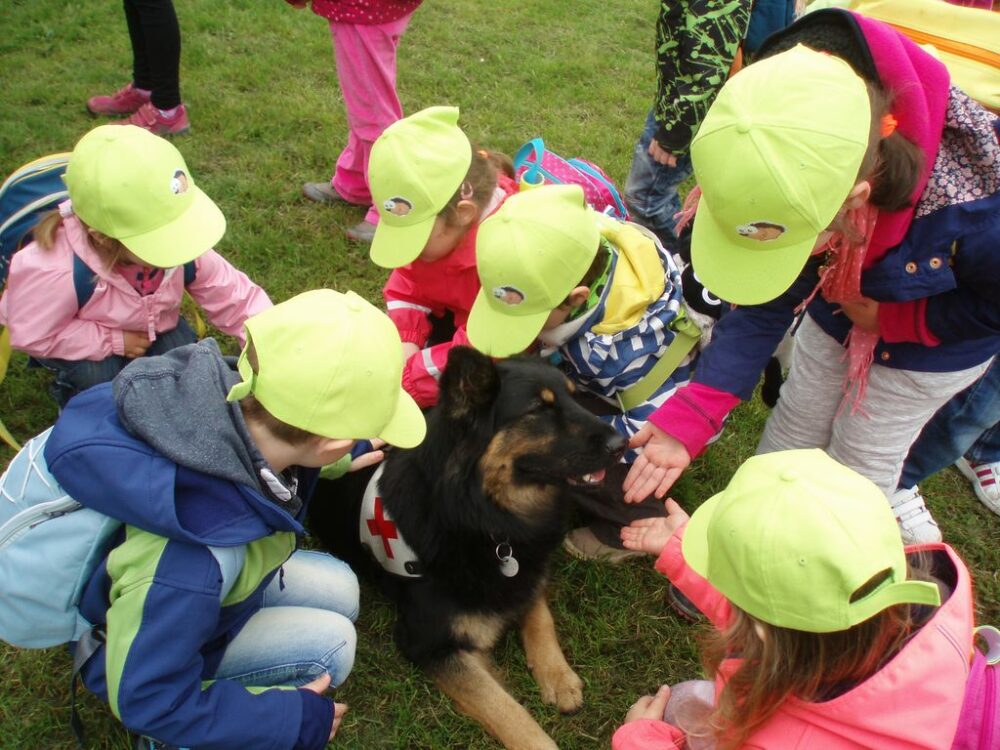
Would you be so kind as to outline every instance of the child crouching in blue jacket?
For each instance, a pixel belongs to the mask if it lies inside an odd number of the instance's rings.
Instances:
[[[182,347],[161,356],[134,360],[112,383],[96,386],[73,399],[58,419],[44,450],[48,468],[67,492],[81,504],[126,522],[121,537],[88,582],[80,606],[81,615],[104,630],[103,641],[81,669],[85,686],[107,701],[126,727],[143,736],[138,747],[322,749],[335,734],[346,708],[321,694],[344,681],[353,666],[358,583],[349,566],[325,554],[296,549],[306,503],[320,467],[346,457],[356,439],[377,437],[398,446],[414,446],[424,438],[424,419],[413,401],[401,389],[402,349],[390,319],[355,294],[316,289],[250,317],[245,324],[247,344],[238,361],[223,357],[212,339]]]

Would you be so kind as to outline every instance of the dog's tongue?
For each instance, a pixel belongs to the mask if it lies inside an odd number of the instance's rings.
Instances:
[[[596,484],[603,482],[606,475],[606,469],[601,469],[594,472],[589,473],[586,477],[589,481]]]

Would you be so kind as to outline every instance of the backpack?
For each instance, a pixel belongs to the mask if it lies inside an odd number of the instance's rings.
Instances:
[[[1000,14],[986,9],[987,3],[967,1],[954,3],[937,0],[818,0],[809,6],[809,12],[828,7],[844,8],[883,22],[893,27],[919,45],[932,48],[931,52],[947,67],[953,83],[978,102],[995,112],[1000,111],[1000,55],[997,51],[997,40],[1000,36]]]
[[[617,187],[601,168],[589,161],[579,158],[566,159],[545,148],[542,138],[536,138],[522,145],[513,158],[515,178],[523,188],[547,184],[574,184],[582,186],[587,203],[595,210],[623,221],[628,219],[628,211]]]
[[[79,613],[78,606],[83,587],[106,552],[122,522],[84,507],[67,495],[48,470],[42,453],[52,428],[26,442],[0,478],[0,588],[4,593],[4,606],[0,608],[0,640],[19,647],[44,648],[77,640],[92,627]]]
[[[987,652],[975,649],[958,725],[958,730],[952,745],[952,750],[994,750],[1000,746],[1000,630],[990,626],[977,627],[976,633],[987,643]]]

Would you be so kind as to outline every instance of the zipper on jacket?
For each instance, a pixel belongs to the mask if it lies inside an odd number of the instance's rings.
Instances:
[[[82,507],[79,503],[67,495],[53,500],[38,504],[18,513],[0,527],[0,549],[7,545],[18,533],[26,528],[32,528],[46,521],[65,515]]]
[[[946,38],[895,23],[886,22],[891,26],[908,37],[917,44],[931,44],[938,50],[994,67],[1000,67],[1000,54],[979,46]]]

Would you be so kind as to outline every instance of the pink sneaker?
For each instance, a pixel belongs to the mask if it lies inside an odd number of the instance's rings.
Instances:
[[[128,118],[114,123],[123,125],[130,124],[143,128],[157,135],[164,136],[178,135],[186,133],[190,130],[190,124],[184,104],[179,105],[171,116],[165,117],[151,102],[147,102]]]
[[[87,107],[90,112],[97,115],[131,115],[150,100],[150,94],[141,92],[130,83],[111,95],[101,95],[90,98],[87,103]]]

